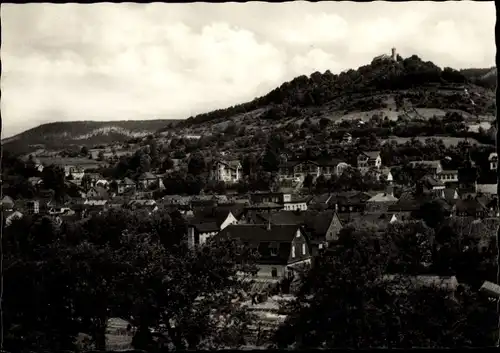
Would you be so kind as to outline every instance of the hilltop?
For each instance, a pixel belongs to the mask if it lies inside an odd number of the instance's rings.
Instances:
[[[171,125],[175,125],[179,120],[132,120],[128,121],[89,121],[57,122],[44,124],[31,129],[9,138],[3,139],[2,144],[6,150],[13,151],[17,153],[27,153],[39,149],[55,150],[75,146],[84,146],[91,147],[97,145],[106,145],[115,142],[123,142],[135,138],[141,138],[154,133],[159,129]]]
[[[398,56],[398,60],[374,60],[369,64],[355,70],[351,69],[334,76],[329,70],[324,73],[315,72],[308,77],[304,75],[284,83],[264,96],[255,99],[250,102],[238,105],[189,118],[181,123],[178,127],[195,127],[206,122],[217,123],[243,115],[257,116],[264,120],[283,121],[290,117],[317,117],[340,118],[354,112],[363,112],[393,108],[400,110],[416,108],[462,111],[466,116],[483,115],[491,115],[495,113],[494,92],[496,84],[496,68],[455,70],[451,68],[442,69],[431,62],[426,62],[414,55],[405,59]],[[464,96],[464,88],[472,95],[475,104],[471,104],[469,97]]]
[[[436,130],[436,135],[464,138],[468,129],[480,122],[490,124],[494,121],[495,105],[496,68],[455,70],[451,68],[441,68],[429,61],[424,61],[416,55],[404,59],[398,55],[396,59],[383,54],[367,65],[335,75],[328,71],[322,73],[316,72],[308,76],[303,75],[285,83],[263,96],[242,104],[191,117],[181,122],[173,129],[167,127],[159,131],[164,134],[210,136],[218,138],[217,148],[222,151],[230,151],[239,154],[262,149],[266,139],[259,138],[261,134],[268,136],[278,134],[288,136],[289,143],[299,146],[305,143],[314,145],[321,141],[325,142],[325,132],[333,145],[342,137],[341,131],[353,134],[373,133],[374,130],[358,129],[355,124],[343,131],[338,125],[343,121],[353,122],[358,121],[368,122],[374,117],[395,122],[400,121],[420,122],[421,128],[428,120],[443,121],[451,114],[459,116],[463,124],[459,133],[453,133],[442,124],[442,131]],[[413,129],[418,135],[412,135],[400,129],[401,124],[383,130],[383,137],[376,132],[379,138],[386,139],[388,134],[407,138],[413,136],[434,136],[429,125],[422,129]],[[305,121],[312,129],[301,129]]]

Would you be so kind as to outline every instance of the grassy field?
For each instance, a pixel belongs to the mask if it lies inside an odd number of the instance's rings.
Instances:
[[[465,138],[452,137],[440,136],[419,136],[414,138],[424,143],[426,139],[433,138],[437,139],[442,140],[445,146],[447,147],[452,146],[456,146],[459,142],[464,141],[465,141]],[[393,137],[383,141],[382,143],[385,143],[385,141],[392,140],[397,141],[397,143],[402,144],[403,144],[411,140],[411,138],[401,137]],[[471,144],[483,145],[476,140],[471,138],[468,139]]]

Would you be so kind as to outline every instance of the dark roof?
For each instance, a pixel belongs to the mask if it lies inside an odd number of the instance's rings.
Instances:
[[[98,197],[104,198],[108,198],[108,195],[109,197],[107,190],[105,188],[98,186],[96,186],[91,189],[91,190],[95,190],[96,194],[97,192]]]
[[[228,217],[230,211],[226,209],[222,209],[214,207],[209,207],[205,208],[198,208],[193,211],[193,216],[189,220],[190,223],[194,225],[197,224],[210,222],[211,223],[215,223],[219,229],[222,224]]]
[[[135,185],[135,182],[129,178],[125,177],[127,178],[123,178],[125,179],[119,181],[119,185]]]
[[[333,205],[337,203],[341,205],[353,205],[366,203],[372,196],[366,193],[358,191],[345,191],[347,192],[334,193],[330,199],[328,203],[329,205]]]
[[[389,206],[388,209],[389,212],[409,212],[418,210],[423,203],[431,199],[426,197],[420,197],[410,196],[408,197],[401,197],[396,203]]]
[[[216,224],[218,223],[212,222],[205,222],[201,223],[193,224],[193,226],[198,232],[203,233],[214,232],[218,232],[220,229],[219,225]]]
[[[299,226],[297,225],[271,225],[270,230],[269,230],[267,225],[263,224],[259,225],[255,224],[240,224],[238,225],[230,225],[220,232],[220,235],[226,235],[232,238],[239,239],[244,242],[246,241],[250,243],[266,241],[273,242],[287,242],[291,243]]]
[[[264,202],[262,203],[257,203],[250,205],[245,206],[245,208],[250,209],[279,209],[284,207],[285,206],[275,203],[268,202]]]
[[[456,203],[456,210],[459,212],[475,213],[479,211],[483,211],[487,208],[478,200],[473,198],[469,199],[463,200],[458,200]]]
[[[301,225],[307,233],[313,236],[324,236],[326,233],[335,214],[333,210],[320,211],[322,212],[314,211],[282,211],[270,214],[271,223],[275,225]],[[269,219],[269,214],[263,213],[260,216],[266,223]]]
[[[455,192],[457,192],[458,191],[454,188],[446,188],[443,190],[444,194],[444,199],[448,202],[457,202],[455,201],[459,199],[458,198],[456,199],[453,197],[455,196]],[[458,192],[457,195],[458,197]]]
[[[380,155],[380,151],[367,151],[365,152],[361,152],[360,155],[364,155],[371,159],[375,159]]]
[[[243,225],[231,225],[220,232],[218,236],[225,236],[245,242],[251,247],[258,250],[260,256],[257,262],[260,264],[270,264],[283,265],[287,264],[290,255],[291,245],[299,226],[295,225],[272,225],[269,231],[266,225],[256,225],[247,224]],[[272,256],[269,247],[272,243],[279,248],[276,256]]]

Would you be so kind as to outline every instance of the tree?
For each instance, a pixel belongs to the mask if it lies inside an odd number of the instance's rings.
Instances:
[[[205,159],[202,154],[198,153],[196,153],[190,157],[188,164],[188,173],[197,176],[205,172],[206,168],[206,163]]]
[[[274,340],[279,347],[284,348],[292,346],[299,348],[401,348],[420,347],[425,348],[472,346],[488,346],[494,342],[489,334],[494,326],[494,309],[483,303],[468,290],[462,290],[458,301],[451,300],[447,291],[434,287],[427,288],[416,286],[411,277],[397,276],[392,280],[383,276],[387,265],[387,254],[384,249],[384,238],[366,231],[350,229],[341,232],[338,244],[332,249],[320,255],[309,273],[305,276],[303,285],[298,293],[297,301],[290,306],[291,315],[275,335]]]
[[[269,172],[275,172],[278,170],[279,166],[279,152],[275,149],[269,146],[268,146],[262,159],[262,160],[261,164],[264,171]]]
[[[103,161],[104,159],[104,153],[103,151],[99,151],[97,158],[99,161]]]
[[[322,173],[321,175],[317,177],[315,183],[315,187],[317,192],[320,193],[324,191],[328,188],[327,183],[327,181],[324,175]]]
[[[441,226],[444,221],[450,214],[448,207],[442,200],[432,200],[426,202],[422,204],[416,214],[417,218],[422,219],[430,228],[436,229]]]
[[[54,190],[55,195],[56,199],[60,199],[64,196],[65,192],[65,174],[64,169],[58,166],[51,165],[44,168],[42,172],[42,179],[44,188]]]
[[[82,146],[80,152],[81,155],[85,157],[88,156],[89,152],[87,147],[86,146]]]
[[[171,170],[174,166],[174,162],[169,156],[165,157],[162,163],[162,170],[167,171],[167,170]]]
[[[303,187],[308,188],[310,190],[313,186],[314,178],[311,174],[307,174],[304,179],[303,183]]]

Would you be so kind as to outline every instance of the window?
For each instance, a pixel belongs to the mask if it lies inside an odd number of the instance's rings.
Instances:
[[[304,242],[302,245],[302,255],[306,255],[306,245]]]
[[[271,276],[274,278],[278,277],[277,268],[273,267],[271,271]]]
[[[295,258],[296,254],[295,253],[295,245],[292,245],[292,258]]]
[[[270,255],[273,256],[277,256],[278,254],[278,245],[275,243],[271,243],[269,246],[270,251]]]

